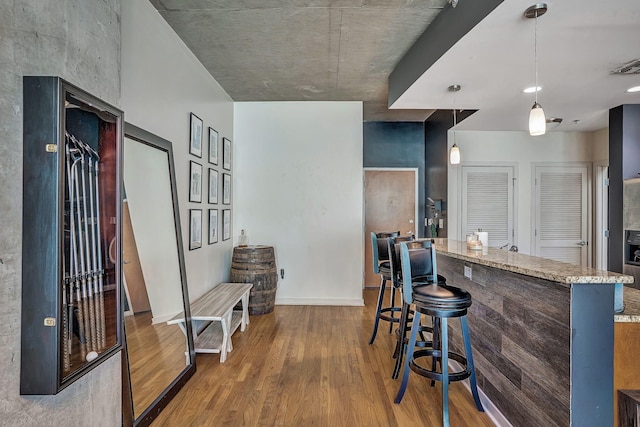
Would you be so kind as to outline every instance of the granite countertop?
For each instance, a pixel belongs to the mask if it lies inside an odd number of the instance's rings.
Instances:
[[[590,268],[509,251],[490,247],[478,251],[467,249],[466,242],[440,238],[435,240],[436,251],[446,254],[451,257],[474,263],[534,277],[567,284],[578,283],[600,283],[604,284],[627,283],[633,283],[634,280],[632,276]],[[631,301],[627,301],[625,291],[625,303],[631,304]],[[638,298],[638,307],[640,308],[640,298]],[[640,309],[636,313],[640,315]]]
[[[624,286],[624,309],[622,313],[615,314],[615,322],[640,323],[640,290],[638,289],[628,287]]]

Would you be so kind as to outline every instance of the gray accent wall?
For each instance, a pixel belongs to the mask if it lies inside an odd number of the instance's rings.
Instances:
[[[626,221],[623,217],[624,209],[623,191],[624,187],[624,181],[640,177],[640,105],[622,105],[609,110],[609,228],[610,232],[608,254],[608,270],[623,273],[624,253],[624,232],[623,225]]]
[[[53,425],[76,426],[98,425],[111,426],[121,425],[121,358],[118,353],[56,396],[23,396],[19,395],[22,243],[22,76],[27,75],[57,75],[118,107],[120,99],[120,0],[0,0],[0,122],[0,182],[3,188],[0,192],[0,369],[0,424],[15,426],[49,426]]]
[[[425,237],[424,221],[425,215],[425,155],[424,124],[420,122],[365,122],[363,132],[363,168],[418,168],[418,205],[417,232],[419,237]]]

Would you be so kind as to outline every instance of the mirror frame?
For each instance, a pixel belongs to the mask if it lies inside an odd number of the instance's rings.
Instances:
[[[196,371],[195,359],[195,348],[193,338],[183,245],[180,221],[180,217],[172,143],[160,137],[126,122],[123,130],[125,137],[167,153],[175,227],[175,233],[182,289],[187,335],[186,337],[190,362],[160,395],[135,419],[133,409],[133,400],[130,377],[129,362],[126,340],[126,329],[123,335],[122,366],[122,402],[123,426],[148,426],[166,406]],[[125,306],[124,301],[126,297],[124,290],[121,290],[121,307]],[[124,307],[121,312],[122,322],[124,328]],[[125,142],[123,138],[123,147]]]

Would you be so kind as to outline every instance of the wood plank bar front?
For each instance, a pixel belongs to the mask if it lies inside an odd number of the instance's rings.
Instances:
[[[436,243],[438,272],[446,277],[449,284],[469,291],[474,299],[469,311],[471,338],[479,388],[514,426],[527,426],[531,425],[597,427],[611,424],[613,420],[614,287],[616,283],[631,283],[632,277],[610,272],[605,272],[492,248],[481,251],[467,251],[465,242],[438,239]],[[462,351],[462,340],[459,326],[452,322],[451,345],[458,352]]]

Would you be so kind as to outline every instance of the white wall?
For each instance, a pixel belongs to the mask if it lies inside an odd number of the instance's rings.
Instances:
[[[594,164],[602,166],[608,166],[609,162],[609,129],[608,127],[589,133],[592,140],[593,152],[593,156]]]
[[[124,148],[124,182],[132,226],[150,305],[153,323],[165,322],[177,314],[183,312],[181,280],[177,248],[175,244],[174,217],[167,153],[125,137]],[[127,262],[128,256],[125,251],[123,259]]]
[[[526,132],[468,131],[455,131],[455,140],[460,149],[462,162],[460,166],[450,165],[448,169],[449,238],[462,240],[465,236],[460,236],[458,217],[459,213],[458,175],[461,166],[483,163],[499,162],[515,164],[516,188],[515,222],[517,242],[520,252],[531,254],[531,235],[532,181],[533,163],[548,162],[566,163],[571,162],[593,162],[595,151],[599,157],[603,155],[601,133],[596,137],[593,133],[583,132],[549,132],[542,136],[532,137]],[[452,146],[452,131],[448,132],[448,149]],[[595,144],[598,148],[594,149]]]
[[[203,139],[203,159],[189,155],[190,112],[194,113],[204,121],[203,132],[206,140],[208,126],[218,131],[220,143],[225,136],[233,141],[233,102],[147,0],[127,0],[122,3],[122,82],[121,97],[126,121],[172,142],[175,161],[182,231],[190,299],[194,300],[217,283],[228,279],[232,246],[232,240],[209,245],[206,239],[208,208],[222,209],[221,205],[210,205],[206,203],[208,167],[221,168],[207,163],[207,144]],[[188,202],[189,160],[194,160],[203,165],[203,203],[192,203]],[[193,251],[188,251],[188,239],[189,209],[203,209],[203,246]]]
[[[253,103],[236,103],[234,117],[235,150],[234,213],[234,240],[241,229],[245,229],[251,244],[265,244],[275,246],[278,270],[285,269],[285,280],[280,280],[276,296],[276,304],[362,305],[363,257],[363,174],[362,151],[363,145],[362,106],[360,102],[257,102]]]

